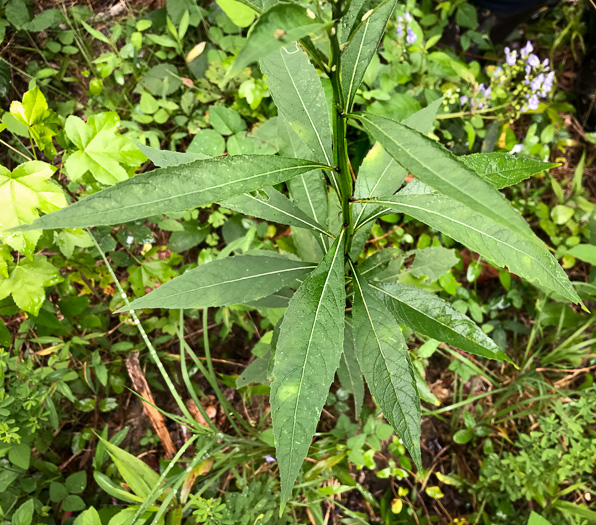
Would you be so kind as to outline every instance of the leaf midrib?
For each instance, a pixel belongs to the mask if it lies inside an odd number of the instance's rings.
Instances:
[[[204,286],[190,288],[182,292],[173,293],[161,299],[169,299],[192,292],[209,289],[215,287],[248,280],[267,276],[269,275],[309,269],[313,269],[314,265],[310,265],[306,266],[277,270],[246,276],[240,278],[223,281]],[[137,300],[140,301],[147,298],[149,294]],[[186,274],[182,274],[180,277],[184,276]]]
[[[388,201],[372,200],[370,202],[388,205],[391,207],[398,206],[402,206],[406,208],[417,209],[424,212],[442,217],[450,221],[458,224],[466,228],[474,231],[483,236],[494,240],[497,244],[501,244],[510,248],[523,255],[529,257],[545,270],[548,275],[556,282],[558,282],[558,278],[542,263],[531,254],[521,251],[516,247],[489,234],[481,231],[467,224],[446,215],[444,215],[428,208],[407,204]],[[539,244],[535,243],[533,244],[539,249]],[[508,266],[508,264],[504,264],[504,266]],[[526,237],[524,240],[528,240]]]
[[[401,304],[405,304],[409,308],[410,308],[422,316],[430,318],[442,326],[448,329],[452,333],[463,337],[472,343],[477,345],[490,351],[489,349],[484,346],[480,343],[461,333],[454,330],[448,325],[440,321],[433,317],[431,317],[414,306],[410,303],[406,303],[402,301],[397,297],[393,295],[389,292],[370,283],[369,284],[371,287],[390,297]]]
[[[439,178],[440,180],[449,185],[460,193],[462,193],[460,189],[452,184],[449,180],[440,176],[439,172],[427,165],[418,157],[414,155],[376,124],[364,115],[360,115],[359,118],[368,122],[378,130],[402,151],[412,158],[422,166]],[[517,225],[513,225],[516,227],[516,231],[526,238],[531,231],[526,222],[526,227],[527,231],[523,232],[518,229]],[[489,214],[487,216],[491,217],[494,216],[494,212],[489,208],[487,208],[483,205],[482,207],[488,210]],[[477,202],[480,202],[464,192],[463,195]],[[483,180],[472,170],[470,170],[472,174],[478,178],[478,180]],[[470,169],[466,166],[462,165],[462,169]],[[486,184],[490,186],[488,182]]]
[[[262,200],[248,193],[244,195],[250,198],[283,214],[293,218],[298,221],[303,223],[308,226],[317,231],[332,238],[334,238],[331,234],[322,228],[317,222],[313,222],[305,220],[289,212],[275,206],[270,203],[270,202]]]
[[[386,358],[371,316],[369,310],[366,300],[364,296],[363,290],[357,275],[356,270],[351,261],[350,262],[350,266],[352,267],[354,278],[358,287],[362,301],[364,306],[377,343],[377,345],[381,354],[383,362],[393,388],[399,409],[404,416],[404,422],[406,413],[404,410],[398,394],[399,392],[394,382],[393,376],[389,370]],[[408,424],[406,422],[405,427],[406,431],[412,443],[416,443],[416,441],[413,437]]]
[[[210,191],[231,185],[243,182],[275,173],[306,168],[312,167],[310,165],[299,165],[301,166],[296,166],[281,168],[267,172],[262,172],[248,177],[201,189],[190,192],[173,195],[159,199],[156,199],[122,207],[121,210],[130,210],[140,207],[144,207],[158,203],[182,197],[188,197],[200,193]],[[87,218],[106,213],[105,210],[102,210],[79,216]],[[312,169],[324,169],[326,166],[319,164],[313,164]],[[86,202],[83,200],[77,203],[77,204]],[[136,181],[133,177],[130,181]]]
[[[345,230],[342,230],[337,240],[336,251],[330,264],[317,307],[310,334],[305,356],[302,367],[301,375],[292,418],[293,423],[292,425],[291,444],[289,454],[291,464],[294,455],[295,433],[297,418],[298,407],[304,380],[304,375],[312,343],[312,339],[317,322],[319,313],[327,288],[328,283],[337,257],[340,252],[340,248],[342,244],[342,240]]]

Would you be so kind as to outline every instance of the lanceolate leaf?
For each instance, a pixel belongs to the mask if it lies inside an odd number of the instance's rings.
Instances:
[[[376,196],[391,194],[398,190],[404,181],[407,174],[406,170],[399,165],[386,151],[381,144],[377,142],[369,152],[361,165],[355,185],[354,197],[358,199],[368,199]],[[378,207],[357,202],[353,204],[353,221],[356,226],[365,220],[364,219],[372,214],[379,209]]]
[[[493,359],[511,361],[505,352],[470,319],[455,309],[448,303],[439,297],[416,287],[400,284],[381,284],[377,285],[373,283],[371,287],[377,292],[387,307],[399,322],[409,327],[416,332],[433,338],[470,353]]]
[[[295,4],[285,3],[281,5],[273,6],[260,17],[251,29],[245,46],[239,53],[236,59],[227,73],[224,80],[231,78],[248,65],[272,53],[280,48],[288,45],[322,28],[323,24],[319,21],[311,11]]]
[[[106,448],[108,452],[126,483],[137,496],[146,497],[151,494],[155,487],[160,481],[160,476],[145,463],[141,460],[110,442],[100,437],[101,441]]]
[[[343,347],[345,299],[344,262],[345,231],[342,231],[333,245],[314,272],[306,279],[292,298],[282,323],[275,353],[271,391],[271,410],[277,455],[281,476],[281,498],[284,503],[289,499],[293,485],[307,453],[331,384],[337,370]]]
[[[388,20],[395,9],[396,0],[384,0],[365,15],[350,40],[342,54],[341,63],[341,78],[345,112],[350,111],[357,90],[372,58],[376,52],[385,29]]]
[[[136,141],[133,141],[136,145],[147,158],[157,167],[169,167],[187,164],[196,160],[203,160],[210,157],[204,154],[187,152],[187,153],[165,150],[161,150],[148,146]]]
[[[354,196],[358,198],[370,198],[380,195],[387,195],[395,193],[403,183],[408,172],[397,163],[378,141],[369,152],[361,165],[355,185]],[[403,121],[405,125],[424,134],[429,133],[442,99],[438,99]],[[360,203],[353,203],[353,222],[356,227],[383,209],[379,207]],[[366,241],[369,238],[373,223],[357,228],[352,244],[351,257],[356,260],[362,250]]]
[[[242,255],[213,261],[195,268],[164,284],[147,295],[132,302],[125,310],[145,308],[174,308],[178,309],[211,307],[245,303],[263,298],[287,286],[295,285],[298,279],[303,279],[314,269],[313,265],[287,259],[281,256],[267,255]]]
[[[327,218],[328,204],[325,178],[320,170],[314,170],[307,173],[301,174],[289,180],[287,184],[292,201],[304,212],[311,217],[319,224],[327,227]],[[297,135],[292,128],[283,118],[278,118],[278,130],[280,137],[280,151],[283,155],[299,158],[311,158],[313,154]],[[320,261],[323,255],[319,245],[325,245],[326,237],[322,234],[316,234],[317,242],[315,236],[308,230],[296,228],[293,231],[293,238],[299,254],[304,260]]]
[[[516,157],[508,153],[498,152],[491,153],[480,153],[458,157],[464,164],[491,183],[495,188],[499,189],[516,184],[526,179],[535,174],[557,166],[558,164],[545,162],[528,157]]]
[[[501,194],[489,183],[481,178],[441,145],[409,127],[389,119],[374,115],[365,114],[358,116],[369,133],[385,147],[389,154],[411,174],[434,189],[490,219],[496,223],[505,226],[526,238],[535,238],[529,226],[521,216]]]
[[[457,201],[431,192],[430,194],[400,194],[384,198],[375,199],[371,201],[389,207],[394,210],[411,216],[446,234],[500,267],[507,267],[512,272],[549,290],[554,291],[576,304],[581,301],[563,270],[542,242],[537,238],[526,238]]]
[[[353,31],[358,25],[359,20],[358,15],[364,16],[363,8],[365,3],[370,3],[370,0],[351,0],[347,11],[341,20],[341,29],[339,37],[341,43],[345,43],[349,38]]]
[[[410,452],[417,466],[421,469],[420,437],[421,409],[413,367],[401,330],[390,312],[358,271],[352,265],[354,280],[354,298],[352,312],[354,344],[357,358],[370,390],[386,417]]]
[[[162,213],[169,213],[205,205],[240,194],[276,184],[295,176],[323,166],[312,161],[264,155],[238,156],[194,161],[188,164],[159,169],[142,174],[96,193],[64,209],[38,219],[29,229],[73,228],[123,223]]]
[[[321,82],[315,69],[308,57],[297,44],[293,43],[288,47],[280,49],[261,60],[261,67],[266,76],[267,83],[280,114],[312,152],[316,160],[328,165],[333,165],[331,128],[325,95]],[[336,176],[334,172],[330,172],[332,183],[337,186]]]
[[[364,383],[361,371],[355,354],[352,331],[351,320],[346,319],[344,341],[344,348],[337,373],[338,378],[344,390],[352,394],[354,398],[355,416],[358,420],[363,404],[364,398]]]
[[[313,219],[301,210],[295,204],[282,194],[273,188],[256,191],[255,194],[246,194],[231,198],[220,202],[222,206],[247,215],[260,218],[269,221],[303,228],[307,228],[313,231],[326,236],[331,236],[325,229]]]

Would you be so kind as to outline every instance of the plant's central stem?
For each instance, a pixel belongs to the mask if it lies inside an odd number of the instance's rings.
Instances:
[[[346,253],[349,253],[353,233],[351,226],[352,205],[351,200],[353,192],[352,178],[348,158],[346,134],[347,121],[345,117],[345,103],[342,92],[340,71],[341,53],[338,37],[338,32],[341,16],[339,2],[334,7],[334,16],[335,22],[329,34],[331,45],[331,58],[329,70],[333,93],[333,154],[335,166],[338,170],[340,193],[339,197],[341,201],[343,225],[347,232],[346,245]]]

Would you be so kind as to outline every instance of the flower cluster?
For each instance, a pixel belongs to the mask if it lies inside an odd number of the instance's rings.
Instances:
[[[545,99],[552,89],[554,83],[555,73],[550,68],[548,58],[541,62],[538,56],[533,53],[534,49],[530,41],[519,51],[505,48],[506,61],[502,67],[498,67],[493,73],[493,80],[497,86],[501,87],[513,95],[513,106],[518,111],[537,110],[541,100]]]
[[[416,42],[417,36],[408,24],[412,22],[412,17],[410,13],[406,10],[404,17],[397,17],[397,27],[396,32],[399,37],[403,37],[404,33],[404,25],[406,30],[406,42],[410,44]]]
[[[553,88],[555,77],[555,72],[551,71],[548,58],[542,62],[534,52],[532,44],[528,41],[524,47],[518,51],[505,47],[505,63],[489,73],[490,81],[489,85],[481,84],[471,93],[460,93],[460,89],[445,92],[445,104],[459,104],[462,109],[466,108],[472,111],[484,108],[504,108],[499,113],[506,115],[508,120],[513,121],[517,119],[521,113],[530,110],[537,110],[541,101],[546,98]],[[494,101],[498,101],[495,106]]]

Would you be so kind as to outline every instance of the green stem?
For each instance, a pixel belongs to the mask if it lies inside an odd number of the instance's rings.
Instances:
[[[197,426],[198,424],[187,408],[177,391],[162,363],[153,345],[149,339],[147,334],[141,324],[139,319],[134,310],[128,310],[151,356],[163,378],[165,383],[180,409],[187,419],[189,423],[195,423],[194,426]],[[87,229],[86,231],[90,236],[96,248],[99,252],[119,292],[127,307],[130,305],[128,298],[116,276],[104,253],[104,252],[91,232]]]
[[[350,251],[353,232],[351,227],[352,217],[352,207],[351,200],[353,192],[352,179],[349,165],[346,136],[347,122],[345,116],[345,103],[341,86],[341,52],[338,38],[341,10],[341,6],[339,2],[334,5],[334,24],[329,33],[331,48],[331,56],[329,74],[332,86],[334,103],[333,112],[333,151],[334,163],[339,172],[340,197],[343,217],[343,226],[347,232],[345,254]]]

